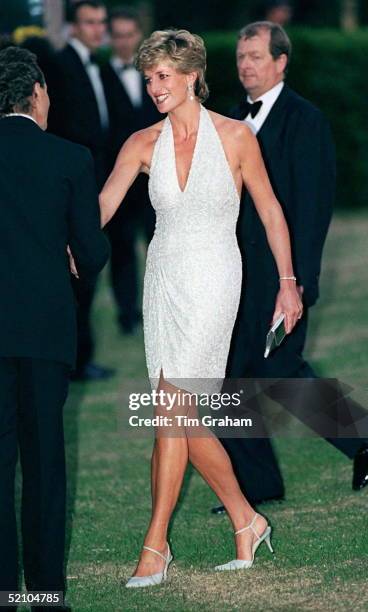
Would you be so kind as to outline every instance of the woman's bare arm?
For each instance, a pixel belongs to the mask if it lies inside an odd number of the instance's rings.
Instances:
[[[120,205],[128,190],[142,169],[144,165],[143,157],[146,140],[142,132],[136,132],[126,141],[121,149],[116,161],[115,165],[100,194],[99,199],[101,214],[101,226],[104,227],[111,219]]]
[[[237,139],[241,141],[239,149],[241,172],[243,181],[252,198],[265,229],[270,247],[275,259],[280,277],[294,275],[292,262],[290,240],[287,224],[281,207],[272,189],[257,140],[248,127],[240,124],[237,134]],[[286,328],[289,333],[293,327],[302,311],[302,305],[294,280],[282,280],[280,284],[280,291],[278,295],[273,320],[274,322],[283,312],[286,316]]]

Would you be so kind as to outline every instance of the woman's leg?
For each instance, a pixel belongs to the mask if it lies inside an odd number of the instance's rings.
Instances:
[[[155,416],[166,416],[173,419],[171,427],[157,428],[151,464],[152,508],[152,514],[149,526],[144,540],[144,544],[153,548],[166,555],[167,551],[167,532],[171,516],[178,499],[188,461],[188,448],[185,427],[176,423],[175,416],[186,413],[189,409],[175,403],[170,411],[165,401],[155,409]],[[163,560],[150,551],[142,550],[141,556],[134,575],[139,576],[148,575],[163,571]],[[179,389],[164,380],[161,374],[157,392],[163,391],[167,394],[179,394]]]
[[[223,446],[208,428],[201,425],[192,429],[187,427],[187,435],[189,454],[189,460],[198,471],[220,499],[227,511],[235,531],[247,526],[254,517],[255,511],[249,503],[243,494],[234,473],[230,459]],[[251,549],[256,537],[250,529],[235,537],[237,555],[237,559],[252,559]],[[262,535],[267,526],[267,521],[260,515],[255,524],[255,528],[258,534]],[[191,406],[188,416],[195,417],[198,411]]]
[[[187,463],[188,458],[221,500],[227,510],[235,531],[248,525],[254,517],[254,511],[242,493],[233,471],[230,459],[222,445],[207,427],[199,426],[192,430],[176,423],[172,428],[162,430],[158,427],[152,458],[151,470],[152,502],[152,517],[143,543],[166,555],[167,551],[167,532],[171,516],[178,499]],[[150,575],[162,571],[164,562],[151,551],[142,550],[134,576]],[[250,529],[236,536],[237,559],[252,559],[251,550],[256,537]],[[157,407],[155,414],[173,417],[183,414],[193,419],[198,413],[192,404],[175,403],[169,412],[165,403]],[[162,390],[166,393],[180,393],[179,389],[168,383],[161,376],[158,391]],[[259,515],[255,525],[256,532],[261,536],[267,525],[266,519]]]

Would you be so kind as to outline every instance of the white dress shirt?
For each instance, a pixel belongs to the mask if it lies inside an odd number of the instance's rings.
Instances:
[[[90,62],[90,50],[79,40],[75,38],[70,38],[69,43],[77,53],[81,60],[92,85],[95,95],[101,122],[101,126],[106,129],[109,125],[109,119],[107,103],[99,68],[97,65]]]
[[[249,113],[244,121],[251,129],[255,135],[259,132],[273,106],[280,94],[282,90],[284,85],[284,81],[282,81],[276,85],[261,96],[254,100],[247,96],[247,102],[253,103],[258,101],[262,101],[262,105],[256,116],[253,119]]]
[[[10,117],[14,116],[17,117],[21,117],[26,118],[31,120],[38,125],[39,125],[35,119],[30,115],[23,113],[9,113],[3,116],[6,117]]]
[[[137,69],[133,66],[123,70],[124,64],[125,64],[118,56],[113,56],[110,60],[110,64],[115,71],[123,85],[134,107],[140,107],[142,104],[142,81],[141,76]]]

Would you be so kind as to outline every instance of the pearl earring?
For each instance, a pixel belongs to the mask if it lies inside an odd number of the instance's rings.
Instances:
[[[188,90],[189,100],[192,101],[194,100],[194,95],[193,95],[194,93],[193,86],[192,84],[188,84]]]

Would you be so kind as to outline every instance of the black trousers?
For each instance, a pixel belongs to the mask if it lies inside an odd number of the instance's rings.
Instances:
[[[18,590],[18,551],[15,504],[15,474],[19,448],[22,478],[21,526],[23,549],[23,562],[25,581],[28,590],[52,590],[65,591],[64,557],[66,485],[63,422],[63,408],[68,390],[69,366],[57,362],[28,358],[0,358],[0,590]]]
[[[136,248],[138,233],[142,230],[147,243],[149,243],[154,233],[155,221],[155,214],[148,197],[147,176],[140,175],[129,190],[122,204],[106,228],[111,243],[111,258],[110,262],[111,282],[114,296],[118,311],[118,319],[120,324],[127,327],[135,325],[140,314],[139,295],[138,262]]]
[[[92,361],[95,348],[94,334],[91,319],[91,313],[96,290],[97,278],[96,276],[89,278],[80,278],[78,279],[72,278],[72,284],[77,306],[77,348],[76,371],[81,371],[88,363]]]
[[[272,309],[255,311],[252,295],[248,294],[240,310],[233,334],[226,375],[231,378],[281,379],[279,384],[273,385],[266,389],[266,394],[281,405],[292,414],[321,435],[318,429],[318,421],[310,418],[313,398],[305,392],[297,402],[292,393],[284,392],[288,382],[283,383],[282,379],[288,378],[299,379],[316,379],[317,375],[303,357],[308,323],[308,312],[306,308],[302,319],[280,347],[265,360],[263,356],[266,336],[273,314]],[[284,495],[284,486],[277,460],[264,423],[262,437],[254,438],[229,438],[221,440],[229,455],[242,490],[253,502]],[[326,437],[324,438],[351,459],[366,440],[358,437],[351,438],[341,437]],[[354,415],[357,420],[367,415],[365,409],[349,398],[344,398],[343,409]],[[326,381],[326,393],[336,393],[329,389]],[[319,391],[323,386],[323,381],[318,381]]]

